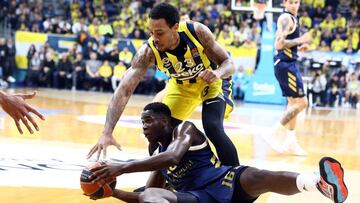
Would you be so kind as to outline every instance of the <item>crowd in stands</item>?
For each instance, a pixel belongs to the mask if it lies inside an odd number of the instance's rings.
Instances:
[[[47,43],[38,50],[32,45],[28,52],[28,66],[25,84],[32,87],[45,87],[107,91],[113,91],[124,73],[129,66],[134,53],[125,48],[120,50],[116,44],[111,44],[111,38],[148,39],[147,14],[153,5],[160,1],[152,0],[133,1],[127,0],[60,0],[55,4],[45,4],[45,0],[9,0],[0,2],[0,20],[4,20],[13,30],[60,34],[77,36],[77,44],[66,52],[58,53]],[[359,51],[359,35],[360,27],[359,10],[360,0],[304,0],[301,5],[299,23],[303,32],[308,31],[313,39],[310,47],[314,50],[335,51],[341,51],[351,54]],[[232,46],[256,47],[260,48],[260,24],[252,18],[252,12],[236,13],[230,10],[230,0],[201,0],[197,1],[185,0],[170,0],[169,2],[177,6],[183,16],[187,15],[192,20],[201,22],[209,27],[220,44]],[[351,81],[352,73],[348,72],[343,76],[329,71],[325,77],[325,86],[322,90],[321,102],[319,102],[316,86],[318,80],[314,72],[313,88],[308,90],[316,98],[312,101],[326,105],[335,106],[334,96],[337,101],[351,102],[359,100],[360,90],[354,94],[346,92],[346,87]],[[137,93],[152,94],[160,90],[164,87],[167,77],[153,67],[148,72],[136,91]],[[238,66],[233,81],[234,99],[243,99],[246,88],[249,81],[249,73]],[[11,72],[14,68],[0,64],[3,69],[2,78],[9,82],[13,80]],[[337,75],[339,81],[345,80],[346,84],[339,84],[339,93],[335,95],[333,78]],[[6,49],[0,57],[8,57],[16,50]],[[0,50],[3,43],[0,39]],[[7,46],[13,42],[10,39]],[[320,84],[324,84],[323,78]],[[322,75],[326,72],[322,70]]]

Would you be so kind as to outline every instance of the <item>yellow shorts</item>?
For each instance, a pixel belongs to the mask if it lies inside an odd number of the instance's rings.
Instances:
[[[177,84],[175,80],[170,79],[166,87],[166,92],[162,102],[168,105],[171,111],[173,117],[180,120],[187,120],[192,114],[197,107],[203,102],[209,99],[215,98],[219,96],[225,99],[226,103],[226,107],[225,111],[224,118],[228,118],[233,108],[233,104],[231,90],[231,79],[220,79],[209,85],[207,83],[198,81],[198,83]]]

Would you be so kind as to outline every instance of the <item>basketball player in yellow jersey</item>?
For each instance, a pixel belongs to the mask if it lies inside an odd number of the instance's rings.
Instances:
[[[131,68],[128,69],[113,96],[107,112],[106,121],[102,135],[97,144],[89,151],[88,158],[96,152],[98,160],[102,150],[104,158],[106,155],[106,148],[110,145],[114,145],[120,150],[120,145],[113,137],[112,132],[128,101],[134,90],[150,66],[154,64],[162,71],[166,72],[170,77],[169,84],[167,85],[163,102],[168,105],[171,110],[174,123],[178,123],[189,118],[197,106],[202,104],[202,121],[205,132],[216,148],[220,161],[225,165],[239,165],[237,154],[235,147],[231,141],[225,133],[223,126],[223,120],[232,109],[231,90],[231,76],[234,70],[233,63],[225,49],[215,41],[211,32],[205,25],[195,22],[185,22],[179,23],[179,13],[177,9],[171,5],[166,3],[161,3],[154,6],[149,15],[149,26],[151,34],[151,38],[138,51],[132,62]]]

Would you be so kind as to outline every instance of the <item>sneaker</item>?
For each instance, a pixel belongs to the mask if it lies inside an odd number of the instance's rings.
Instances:
[[[8,76],[7,81],[10,83],[15,83],[16,81],[16,79],[12,76]]]
[[[289,138],[288,136],[284,142],[282,147],[284,152],[289,153],[293,155],[300,156],[307,156],[307,153],[298,143],[296,136],[290,136]]]
[[[281,136],[277,135],[276,134],[274,130],[263,132],[261,134],[262,139],[275,151],[278,153],[282,154],[284,151],[281,144],[282,142]]]
[[[325,157],[320,160],[319,164],[320,168],[320,180],[318,184],[316,185],[319,191],[325,196],[332,200],[336,203],[341,203],[345,201],[348,195],[348,190],[344,182],[344,173],[343,169],[338,161],[332,158],[328,157]]]

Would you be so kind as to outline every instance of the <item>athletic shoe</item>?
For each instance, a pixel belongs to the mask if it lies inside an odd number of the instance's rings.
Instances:
[[[282,140],[283,140],[280,135],[277,135],[276,130],[269,130],[271,131],[266,131],[261,133],[261,136],[264,141],[275,151],[278,153],[282,154],[284,152],[281,142],[282,144]]]
[[[329,198],[335,202],[336,203],[341,203],[345,201],[348,195],[348,190],[344,182],[344,171],[340,163],[336,160],[332,158],[328,157],[324,157],[320,160],[319,164],[320,170],[320,180],[318,184],[317,182],[317,187],[320,192],[325,196]]]
[[[289,153],[293,155],[300,156],[307,156],[307,152],[300,146],[296,137],[297,136],[287,136],[287,137],[284,142],[282,147],[284,152]]]

